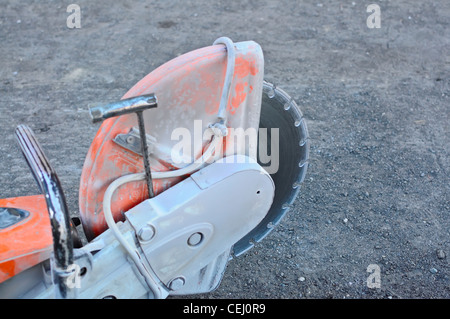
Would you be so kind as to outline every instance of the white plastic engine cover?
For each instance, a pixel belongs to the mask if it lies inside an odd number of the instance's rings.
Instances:
[[[259,224],[271,207],[274,195],[274,184],[269,174],[253,160],[246,156],[238,155],[225,158],[202,169],[183,181],[157,196],[141,203],[126,213],[126,217],[138,235],[144,227],[150,228],[151,239],[139,240],[145,256],[155,273],[164,284],[168,285],[173,278],[180,278],[184,281],[185,286],[198,285],[199,283],[190,283],[189,279],[198,279],[198,272],[232,247],[240,239]]]

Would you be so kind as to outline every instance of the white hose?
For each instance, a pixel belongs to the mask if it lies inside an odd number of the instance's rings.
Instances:
[[[111,200],[114,193],[117,188],[126,183],[133,181],[137,181],[145,179],[145,173],[139,173],[135,174],[123,176],[110,183],[104,195],[103,206],[103,210],[106,222],[118,241],[125,249],[128,254],[135,264],[142,276],[144,277],[147,284],[150,288],[154,295],[155,299],[161,299],[163,294],[160,286],[149,273],[142,262],[138,251],[133,247],[132,247],[121,233],[116,224],[112,215],[111,208]]]
[[[226,117],[226,108],[228,103],[231,90],[231,84],[234,76],[235,62],[235,49],[234,44],[230,38],[226,37],[220,37],[214,41],[213,45],[221,44],[225,44],[227,51],[227,68],[223,88],[220,104],[218,112],[218,117],[221,121],[225,121]]]

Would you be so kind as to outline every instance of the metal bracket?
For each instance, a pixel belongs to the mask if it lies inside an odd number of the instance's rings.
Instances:
[[[138,155],[142,156],[143,154],[142,150],[141,143],[140,133],[138,129],[133,127],[129,133],[123,134],[119,134],[112,140],[117,144],[122,147]],[[147,145],[148,149],[148,153],[151,154],[154,152],[156,142],[156,138],[148,134],[146,134]]]

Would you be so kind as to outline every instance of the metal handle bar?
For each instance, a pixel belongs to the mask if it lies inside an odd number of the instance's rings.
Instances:
[[[73,264],[73,244],[70,225],[70,218],[66,202],[59,179],[47,159],[32,130],[27,125],[19,125],[16,129],[15,133],[22,152],[26,160],[41,191],[45,196],[50,219],[53,241],[55,268],[53,271],[56,287],[56,297],[61,298],[69,298],[74,290],[69,288],[66,283],[67,278],[74,272],[67,268]]]

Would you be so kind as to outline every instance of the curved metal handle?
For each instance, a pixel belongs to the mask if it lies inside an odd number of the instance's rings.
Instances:
[[[70,297],[70,290],[66,284],[66,279],[73,273],[67,268],[73,264],[73,244],[70,225],[70,218],[66,202],[59,179],[43,152],[32,131],[27,125],[19,125],[16,129],[15,133],[22,152],[26,160],[41,191],[45,196],[51,224],[53,238],[53,242],[55,265],[54,273],[55,283],[57,287],[57,297],[66,298]]]

